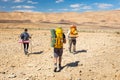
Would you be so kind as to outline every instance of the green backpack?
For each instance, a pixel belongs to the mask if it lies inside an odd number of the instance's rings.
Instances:
[[[55,29],[52,29],[50,30],[51,34],[51,40],[52,38],[51,43],[51,47],[54,47],[56,42],[56,33]]]

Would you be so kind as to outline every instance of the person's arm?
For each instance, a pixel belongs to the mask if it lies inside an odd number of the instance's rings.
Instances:
[[[66,38],[64,38],[63,41],[63,43],[66,43]]]
[[[74,35],[72,34],[70,34],[70,37],[73,38],[77,38],[78,36],[78,32],[76,31]]]
[[[66,38],[64,32],[63,35],[63,43],[66,43]]]
[[[24,38],[24,33],[21,33],[20,35],[20,39],[23,40]]]
[[[29,37],[30,39],[32,35],[27,34],[29,35]]]
[[[31,36],[28,37],[31,38]]]
[[[73,38],[77,38],[79,36],[77,35],[72,35],[71,33],[70,37]]]
[[[67,36],[69,39],[70,35],[70,29],[67,33]]]

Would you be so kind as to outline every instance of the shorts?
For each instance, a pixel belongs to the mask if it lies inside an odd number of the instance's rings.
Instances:
[[[63,52],[63,48],[54,48],[54,57],[56,58],[60,56],[62,56]]]

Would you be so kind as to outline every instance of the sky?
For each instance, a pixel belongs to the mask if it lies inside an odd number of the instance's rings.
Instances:
[[[84,12],[99,11],[114,10],[120,10],[120,0],[0,0],[0,12],[11,12],[15,11],[26,12]]]

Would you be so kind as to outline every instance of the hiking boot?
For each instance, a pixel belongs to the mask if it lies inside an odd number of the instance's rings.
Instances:
[[[54,66],[54,72],[58,71],[57,70],[57,63],[55,63]]]
[[[27,53],[24,54],[27,55]]]
[[[56,72],[60,72],[60,68],[58,67],[57,66]]]
[[[55,67],[54,70],[54,72],[57,72],[57,67]]]
[[[76,51],[74,51],[73,54],[76,54]]]
[[[28,52],[24,51],[25,55],[27,55],[27,53]]]
[[[59,64],[56,71],[59,72],[60,72],[61,68],[62,70],[61,64]]]
[[[29,50],[25,49],[24,50],[25,55],[27,55],[28,51]]]
[[[28,51],[29,50],[25,49],[26,53],[28,53]]]
[[[59,66],[60,70],[62,68],[60,63]]]
[[[25,55],[27,55],[27,52],[24,50]]]

